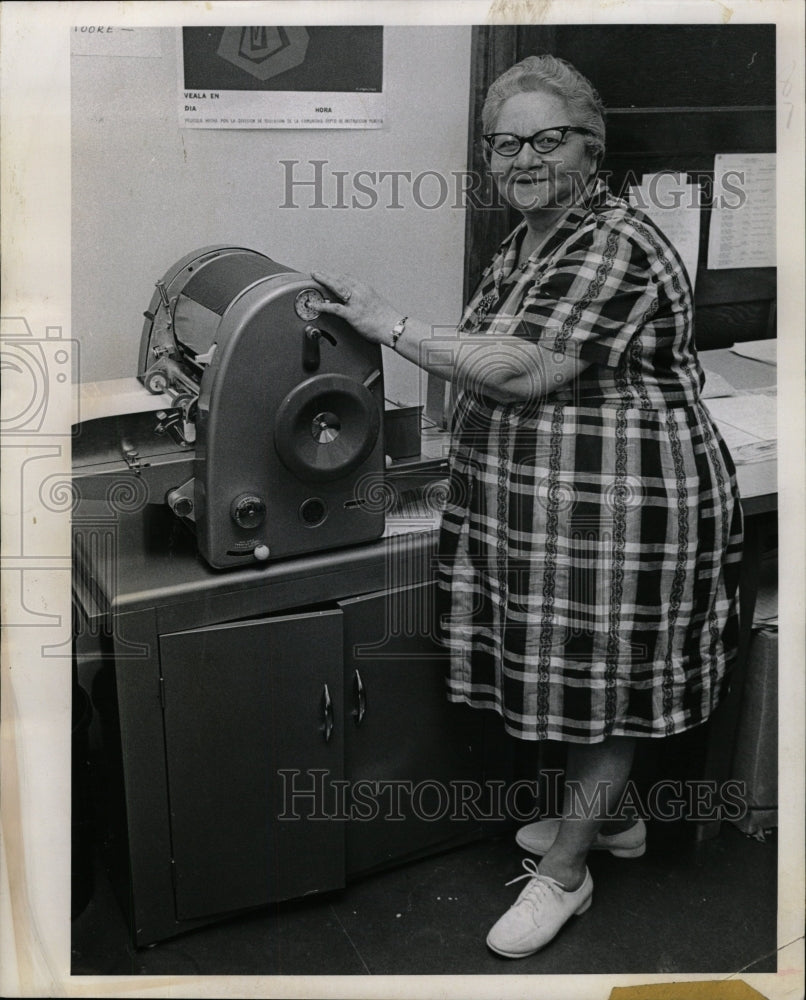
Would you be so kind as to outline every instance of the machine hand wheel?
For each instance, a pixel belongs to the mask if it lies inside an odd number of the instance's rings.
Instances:
[[[313,377],[299,384],[284,399],[277,411],[274,436],[275,448],[285,466],[303,480],[321,482],[339,479],[358,467],[371,453],[376,443],[381,425],[379,410],[373,394],[362,384],[344,375],[330,374]]]

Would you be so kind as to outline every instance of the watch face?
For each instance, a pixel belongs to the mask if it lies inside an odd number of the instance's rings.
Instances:
[[[300,318],[306,321],[310,321],[319,317],[320,313],[320,305],[325,301],[321,292],[313,288],[305,289],[298,294],[295,300],[294,307],[297,314]]]

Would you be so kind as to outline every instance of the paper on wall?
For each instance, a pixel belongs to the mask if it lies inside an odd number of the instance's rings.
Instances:
[[[643,175],[641,184],[630,189],[630,205],[642,210],[663,232],[675,248],[683,261],[693,288],[695,284],[698,264],[700,231],[699,185],[689,183],[685,173],[677,174],[669,171]]]
[[[179,101],[180,127],[203,129],[379,129],[385,125],[383,27],[362,25],[316,26],[266,26],[186,27],[178,31]]]
[[[708,268],[715,269],[771,267],[776,266],[776,154],[754,154],[719,154],[715,155],[713,201],[708,246]]]

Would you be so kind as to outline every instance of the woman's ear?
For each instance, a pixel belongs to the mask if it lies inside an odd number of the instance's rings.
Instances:
[[[599,150],[589,152],[589,156],[592,166],[588,177],[588,181],[592,181],[598,173],[602,164],[604,156],[603,152]]]

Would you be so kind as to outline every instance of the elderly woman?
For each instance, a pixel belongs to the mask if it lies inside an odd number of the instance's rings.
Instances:
[[[610,194],[597,178],[605,137],[602,104],[589,82],[563,60],[545,56],[527,58],[494,81],[483,109],[483,129],[490,167],[501,194],[524,218],[495,254],[462,318],[450,376],[455,388],[450,465],[451,489],[440,533],[440,583],[447,601],[442,621],[450,654],[449,698],[498,712],[508,733],[519,739],[567,742],[566,789],[573,782],[577,797],[565,796],[562,819],[535,822],[518,831],[517,844],[543,860],[524,860],[526,886],[487,936],[488,947],[507,957],[524,957],[544,946],[570,917],[589,908],[594,887],[585,860],[593,847],[631,858],[644,853],[645,825],[613,819],[631,769],[635,740],[677,734],[706,721],[720,698],[737,642],[736,593],[741,543],[741,513],[731,459],[699,396],[704,380],[693,343],[692,291],[680,256],[650,220]],[[432,327],[403,315],[366,285],[348,276],[314,274],[341,300],[325,307],[364,335],[423,366]],[[596,803],[591,815],[579,808],[581,802]]]

